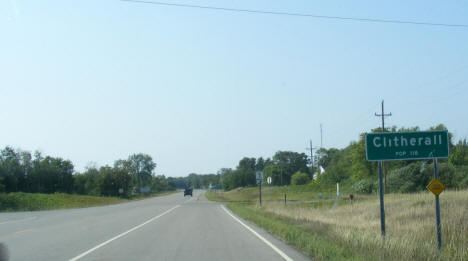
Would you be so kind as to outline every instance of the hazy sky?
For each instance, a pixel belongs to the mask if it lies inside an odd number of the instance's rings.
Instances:
[[[79,172],[92,160],[101,166],[139,152],[150,154],[158,165],[155,173],[170,176],[184,176],[191,172],[212,174],[222,167],[235,167],[242,157],[271,157],[278,149],[305,152],[310,138],[318,146],[320,142],[320,123],[323,123],[323,146],[341,148],[358,139],[359,134],[379,125],[381,120],[373,115],[380,110],[380,99],[385,99],[386,109],[394,115],[387,119],[387,125],[429,127],[443,122],[457,139],[468,137],[468,28],[403,25],[228,12],[152,5],[109,0],[65,0],[45,1],[6,0],[0,2],[0,147],[8,145],[30,151],[39,150],[48,155],[71,159]],[[468,24],[468,1],[349,1],[273,0],[251,1],[167,0],[168,2],[325,15],[420,21],[438,23]]]

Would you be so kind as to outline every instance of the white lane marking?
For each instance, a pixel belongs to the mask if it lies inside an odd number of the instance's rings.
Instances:
[[[104,242],[96,246],[77,256],[69,260],[70,261],[76,261],[94,251],[123,236],[157,219],[167,214],[177,208],[181,206],[180,205],[176,205],[170,209],[148,220],[143,223],[128,230]]]
[[[10,223],[20,222],[28,220],[36,219],[38,217],[34,216],[32,217],[30,217],[22,219],[16,220],[12,220],[8,221],[0,222],[0,225]]]
[[[251,228],[244,223],[239,219],[232,214],[223,206],[225,205],[221,205],[221,208],[235,220],[238,222],[248,230],[251,232],[266,244],[269,246],[284,259],[287,261],[293,261],[293,259],[292,259],[270,242]]]

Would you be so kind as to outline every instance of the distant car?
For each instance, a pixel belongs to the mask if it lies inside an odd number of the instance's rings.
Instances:
[[[192,196],[193,198],[193,189],[191,188],[186,188],[184,191],[184,197],[188,195]]]

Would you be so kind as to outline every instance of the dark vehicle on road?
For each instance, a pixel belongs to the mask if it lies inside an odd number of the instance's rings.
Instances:
[[[191,188],[185,188],[184,193],[184,197],[188,195],[193,196],[192,191],[193,193],[193,189]]]

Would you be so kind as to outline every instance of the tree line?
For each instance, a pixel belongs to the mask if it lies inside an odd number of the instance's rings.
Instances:
[[[367,161],[365,154],[365,135],[361,134],[358,141],[354,141],[344,148],[322,148],[317,151],[313,161],[304,153],[289,151],[278,151],[270,158],[243,157],[235,168],[222,168],[215,174],[201,174],[191,173],[185,177],[166,177],[162,175],[155,175],[156,164],[149,155],[139,153],[131,155],[126,159],[116,160],[112,166],[107,165],[99,168],[90,164],[83,173],[75,172],[71,161],[49,156],[44,156],[39,152],[33,153],[7,147],[0,151],[0,192],[11,192],[52,193],[57,192],[104,196],[117,196],[128,197],[141,191],[154,192],[181,189],[188,187],[198,189],[221,188],[227,190],[256,185],[256,171],[263,171],[265,179],[272,176],[272,185],[299,185],[303,184],[332,186],[338,182],[351,187],[354,192],[371,193],[376,191],[378,187],[377,163]],[[432,160],[420,160],[416,161],[385,161],[386,192],[411,192],[423,190],[432,177],[433,168]],[[452,135],[449,131],[449,143],[450,157],[439,161],[439,177],[450,188],[468,188],[468,143],[466,138],[453,145]],[[394,127],[384,131],[400,132],[419,131],[420,127],[406,128]],[[446,130],[445,126],[441,124],[429,129],[432,130]],[[377,127],[370,132],[382,132]]]
[[[133,194],[137,194],[142,191],[147,193],[171,190],[176,190],[176,179],[159,175],[155,175],[154,171],[156,164],[149,155],[140,153],[131,155],[126,159],[122,159],[116,160],[112,166],[107,165],[99,168],[93,165],[88,166],[83,173],[75,172],[73,162],[58,157],[44,156],[40,152],[36,151],[33,155],[29,152],[7,146],[0,151],[0,192],[57,193],[55,192],[102,196],[112,196],[129,197]]]
[[[265,175],[265,179],[269,176],[273,177],[273,185],[306,184],[310,179],[311,171],[308,166],[309,160],[305,154],[289,151],[279,151],[271,158],[265,159],[261,157],[257,158],[249,157],[242,158],[235,169],[227,168],[222,168],[215,174],[200,174],[192,173],[185,177],[175,178],[177,188],[191,187],[197,189],[209,189],[209,188],[230,190],[239,187],[256,186],[256,171],[264,171]]]
[[[252,186],[256,185],[256,171],[264,171],[264,180],[268,177],[272,177],[272,185],[306,184],[311,177],[312,172],[312,168],[308,166],[310,161],[305,153],[301,153],[290,151],[277,151],[273,157],[264,159],[263,157],[255,158],[244,157],[239,162],[239,163],[235,169],[225,168],[220,169],[218,173],[221,177],[221,181],[222,187],[226,190],[230,190],[239,187]]]
[[[230,190],[236,188],[256,185],[255,171],[264,171],[264,179],[272,176],[272,185],[278,185],[303,184],[333,186],[337,183],[341,183],[356,192],[367,193],[377,192],[378,180],[377,163],[366,161],[365,140],[365,134],[361,133],[358,141],[354,141],[344,148],[322,148],[317,151],[313,161],[304,153],[288,151],[277,151],[272,158],[253,158],[245,157],[241,159],[235,169],[223,168],[218,171],[222,187],[226,190]],[[433,172],[432,160],[410,160],[406,161],[389,161],[384,163],[386,180],[385,185],[387,192],[413,192],[423,190],[432,178]],[[457,144],[453,144],[452,135],[449,131],[449,144],[450,158],[439,160],[439,176],[448,188],[468,188],[468,141],[460,140]],[[397,132],[420,131],[420,127],[404,128],[393,127],[385,131]],[[443,123],[430,128],[428,130],[447,130]],[[382,132],[382,128],[376,128],[370,132]]]

